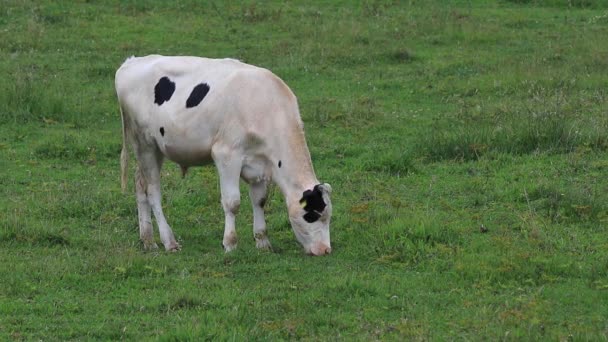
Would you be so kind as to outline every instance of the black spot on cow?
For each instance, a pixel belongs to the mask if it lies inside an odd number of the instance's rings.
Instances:
[[[278,166],[280,169],[282,165],[282,163],[279,159]]]
[[[320,218],[321,214],[325,208],[326,204],[323,199],[322,192],[318,185],[316,185],[313,190],[308,190],[304,191],[300,203],[304,205],[303,209],[307,212],[303,217],[307,222],[311,223],[316,221]]]
[[[161,136],[164,136],[165,131],[164,128],[165,127],[160,127],[160,130]]]
[[[154,103],[158,104],[159,106],[166,102],[170,100],[175,90],[175,83],[171,81],[167,76],[161,78],[155,86],[154,91],[154,97],[155,95]]]
[[[311,212],[307,212],[303,217],[304,218],[306,222],[311,223],[315,222],[319,219],[321,215],[319,213],[312,211]]]
[[[210,88],[208,84],[204,83],[200,83],[194,87],[191,93],[186,102],[186,108],[191,108],[196,106],[201,103],[201,102],[207,94],[209,92]]]

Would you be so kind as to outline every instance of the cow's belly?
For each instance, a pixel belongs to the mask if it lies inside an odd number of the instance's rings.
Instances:
[[[200,143],[196,144],[183,141],[179,142],[171,141],[167,141],[158,145],[164,155],[169,159],[183,167],[198,166],[204,165],[209,163],[212,161],[211,154],[211,148],[205,144]]]
[[[213,133],[212,127],[195,121],[182,118],[182,121],[172,120],[170,114],[156,119],[159,128],[152,127],[152,131],[158,147],[167,158],[183,167],[198,166],[205,165],[212,161],[211,154],[211,149]]]

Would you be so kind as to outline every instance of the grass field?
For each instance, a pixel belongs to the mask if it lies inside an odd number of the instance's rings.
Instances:
[[[50,1],[2,0],[0,10],[0,340],[366,340],[608,340],[608,1],[574,0],[451,1],[259,1]],[[134,192],[120,193],[120,120],[113,82],[115,69],[129,56],[152,54],[233,57],[270,69],[287,82],[298,97],[317,177],[333,186],[332,254],[328,257],[308,258],[294,239],[280,191],[273,188],[266,212],[273,252],[257,251],[251,236],[252,215],[245,188],[236,227],[241,239],[237,250],[227,255],[222,251],[223,217],[215,167],[195,168],[183,180],[176,164],[166,163],[163,172],[163,201],[166,215],[183,247],[179,253],[144,252],[139,242]]]

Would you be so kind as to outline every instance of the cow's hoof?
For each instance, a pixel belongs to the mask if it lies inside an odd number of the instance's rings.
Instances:
[[[272,250],[272,247],[268,238],[264,238],[262,239],[256,239],[256,248],[264,250]]]
[[[146,251],[153,251],[158,250],[158,246],[155,242],[151,241],[142,241],[143,245],[143,249]]]
[[[233,232],[229,234],[224,236],[222,243],[224,249],[226,253],[230,252],[236,249],[238,240],[237,237],[236,232]]]
[[[225,253],[228,253],[236,249],[237,245],[236,243],[234,244],[223,244],[223,246]]]
[[[171,252],[177,252],[181,250],[181,246],[177,243],[175,242],[166,247],[166,251]]]

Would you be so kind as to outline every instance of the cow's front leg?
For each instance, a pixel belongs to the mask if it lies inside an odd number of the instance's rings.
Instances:
[[[157,152],[148,152],[146,153],[139,153],[138,158],[139,167],[146,183],[146,194],[148,202],[154,214],[159,230],[161,240],[164,246],[167,251],[175,251],[181,249],[175,239],[172,231],[166,220],[162,209],[161,202],[160,171],[162,164],[162,155]]]
[[[267,199],[267,182],[262,181],[250,184],[250,198],[252,203],[253,213],[253,232],[256,243],[256,247],[262,249],[270,249],[271,247],[267,234],[266,225],[264,215],[264,209],[263,209]]]
[[[242,162],[237,153],[228,149],[224,150],[215,147],[212,152],[215,163],[218,170],[220,182],[221,196],[222,205],[225,213],[225,225],[223,241],[223,246],[226,252],[234,250],[237,246],[237,235],[236,231],[235,218],[240,206],[240,192],[239,185]]]

